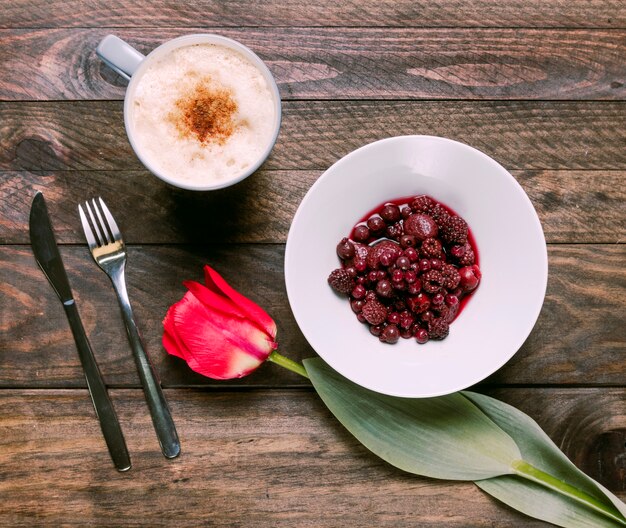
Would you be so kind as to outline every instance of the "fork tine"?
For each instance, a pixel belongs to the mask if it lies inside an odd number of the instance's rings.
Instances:
[[[103,212],[114,240],[117,241],[121,240],[121,233],[113,217],[105,203],[100,196],[98,199]]]
[[[109,235],[106,224],[103,220],[102,216],[98,207],[95,199],[92,199],[93,208],[95,211],[99,224],[101,231],[102,238],[105,245],[113,241],[109,239]]]
[[[106,242],[103,238],[100,232],[100,229],[97,223],[93,213],[90,205],[88,201],[86,201],[85,206],[90,219],[91,219],[91,224],[93,227],[93,234],[97,242],[98,246],[104,245]]]
[[[88,243],[89,248],[92,249],[99,245],[94,236],[94,234],[81,205],[79,203],[78,207],[80,218],[84,233]]]

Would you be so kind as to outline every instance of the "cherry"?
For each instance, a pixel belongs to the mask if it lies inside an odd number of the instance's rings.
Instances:
[[[394,324],[396,325],[400,323],[400,314],[397,312],[390,312],[387,317],[387,322],[390,324]]]
[[[382,325],[371,325],[369,329],[371,334],[377,337],[379,337],[381,334],[383,330],[383,329]]]
[[[417,273],[413,270],[408,269],[410,270],[405,271],[404,276],[405,281],[409,284],[412,284],[416,282],[417,278]]]
[[[409,217],[412,213],[413,212],[409,206],[403,206],[400,211],[402,218],[405,219]]]
[[[339,258],[345,260],[354,257],[355,253],[355,249],[354,244],[345,237],[338,243],[336,248],[337,254]]]
[[[380,213],[380,215],[386,222],[390,223],[394,223],[400,220],[401,216],[400,210],[398,206],[394,204],[389,204],[384,206]]]
[[[352,309],[354,313],[360,313],[365,303],[363,300],[352,300],[350,304]]]
[[[460,285],[464,292],[469,292],[474,290],[478,285],[480,281],[481,277],[481,273],[477,265],[473,265],[471,266],[467,266],[459,269],[459,273],[461,277]]]
[[[414,247],[417,243],[417,239],[413,235],[409,235],[405,234],[401,236],[399,240],[401,247],[406,248],[410,248]]]
[[[386,298],[390,297],[393,293],[393,289],[390,280],[384,279],[379,281],[376,285],[376,293],[380,296]]]
[[[379,232],[386,228],[386,225],[384,221],[380,216],[377,215],[372,217],[367,220],[367,227],[373,232]]]
[[[368,227],[364,224],[360,224],[355,227],[353,233],[353,237],[355,241],[360,242],[366,242],[370,237],[370,231]]]
[[[392,271],[391,277],[393,282],[400,282],[404,280],[404,275],[402,271],[397,269],[396,269]]]
[[[389,325],[384,328],[379,338],[381,342],[392,344],[396,343],[398,340],[400,335],[398,327],[395,325]]]
[[[419,328],[415,334],[415,338],[418,343],[421,344],[425,344],[429,339],[428,331],[423,328]]]
[[[407,247],[404,251],[404,255],[408,258],[410,262],[415,262],[419,259],[419,255],[417,251],[417,250],[412,247]]]
[[[410,266],[410,260],[405,256],[400,256],[396,261],[396,266],[399,268],[403,270],[408,270]]]
[[[360,284],[356,285],[351,294],[354,299],[362,299],[364,298],[366,294],[366,290],[364,286]]]
[[[410,295],[416,295],[420,293],[421,289],[421,282],[419,279],[412,283],[409,283],[408,288],[407,290]]]

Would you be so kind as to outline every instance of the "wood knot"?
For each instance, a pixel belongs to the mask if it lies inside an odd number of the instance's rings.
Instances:
[[[596,437],[588,446],[584,456],[581,469],[594,479],[600,482],[612,491],[618,493],[626,491],[626,429],[619,429],[602,433]]]
[[[128,85],[128,81],[122,76],[116,72],[110,67],[103,62],[99,60],[99,74],[102,80],[111,85],[120,88],[124,88]]]
[[[14,168],[22,170],[59,170],[63,168],[63,164],[48,141],[32,137],[21,140],[16,146],[14,160]]]

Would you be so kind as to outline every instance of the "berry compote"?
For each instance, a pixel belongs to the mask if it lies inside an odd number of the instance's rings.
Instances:
[[[352,309],[359,321],[369,326],[370,333],[382,342],[393,344],[401,338],[412,338],[421,345],[432,339],[441,340],[448,336],[450,325],[479,285],[481,277],[478,260],[478,254],[470,229],[465,221],[447,206],[426,195],[398,199],[382,204],[359,221],[348,236],[339,241],[336,251],[342,266],[329,273],[328,282],[335,291],[348,297]]]

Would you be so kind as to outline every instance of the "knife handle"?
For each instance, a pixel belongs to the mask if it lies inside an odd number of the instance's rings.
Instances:
[[[118,471],[127,471],[131,466],[130,459],[120,425],[114,408],[111,401],[85,332],[74,299],[63,303],[64,307],[78,351],[92,401],[97,416],[111,457]]]

